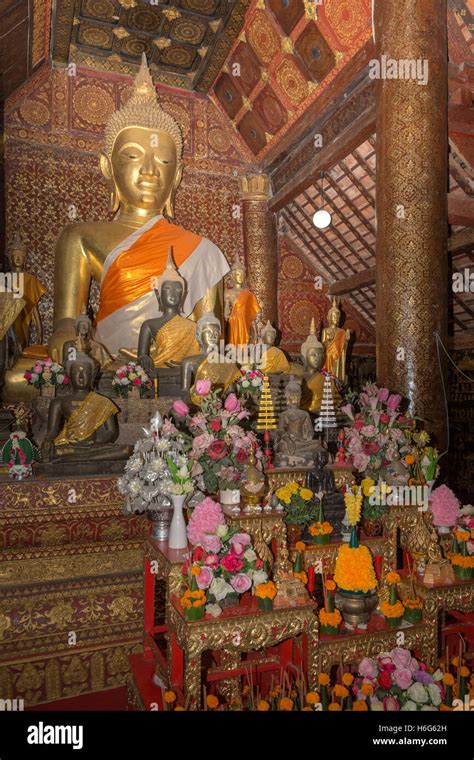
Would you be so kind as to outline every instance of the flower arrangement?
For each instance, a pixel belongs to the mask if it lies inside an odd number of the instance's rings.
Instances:
[[[235,490],[239,488],[242,474],[251,450],[254,449],[257,467],[261,470],[263,457],[256,435],[251,431],[247,431],[241,426],[241,422],[249,417],[248,412],[242,409],[240,402],[234,393],[230,393],[222,400],[219,390],[213,391],[206,386],[195,389],[202,392],[202,401],[200,410],[196,414],[191,414],[188,406],[181,400],[175,401],[173,408],[190,441],[190,450],[189,455],[192,462],[192,475],[198,478],[201,489],[208,494],[213,494],[218,490]],[[198,381],[203,384],[209,381]]]
[[[273,600],[277,593],[277,588],[273,581],[267,581],[266,583],[262,583],[258,584],[255,588],[255,595],[257,598],[259,607],[264,610],[269,610],[273,609]]]
[[[354,697],[359,700],[365,700],[371,710],[395,711],[436,710],[441,705],[443,693],[441,682],[443,675],[440,669],[431,674],[426,665],[418,661],[409,650],[397,646],[389,652],[382,653],[376,658],[365,657],[358,665],[358,677],[354,680],[353,689]]]
[[[192,463],[191,461],[186,461],[178,466],[171,457],[167,456],[166,461],[172,482],[169,494],[177,496],[188,495],[193,491],[193,480],[191,475]]]
[[[304,553],[306,549],[305,542],[299,541],[295,545],[296,553],[294,562],[293,567],[293,576],[297,578],[305,585],[308,583],[308,578],[307,574],[303,568],[303,561]]]
[[[359,395],[353,394],[349,397],[352,402],[340,407],[350,420],[350,427],[344,428],[347,441],[346,450],[358,472],[376,472],[393,461],[401,458],[409,449],[409,431],[413,429],[415,421],[400,413],[401,397],[384,388],[379,388],[374,384],[367,384]]]
[[[136,363],[132,362],[118,368],[115,372],[114,377],[112,381],[112,385],[120,396],[127,398],[132,388],[138,388],[140,397],[144,396],[148,390],[152,389],[153,385],[152,381],[142,367]]]
[[[474,576],[474,554],[469,551],[474,548],[471,541],[472,531],[461,527],[453,532],[453,546],[451,551],[448,555],[454,570],[455,575],[461,580],[471,580]]]
[[[420,622],[422,618],[423,602],[421,598],[416,596],[414,597],[405,597],[402,601],[404,609],[404,617],[407,621],[412,623],[416,623]]]
[[[411,431],[412,446],[410,451],[403,459],[408,466],[410,471],[410,484],[421,483],[434,482],[438,476],[439,472],[439,461],[445,452],[440,454],[438,449],[427,445],[430,440],[429,432],[422,430],[420,431]]]
[[[263,568],[263,563],[257,556],[251,545],[251,539],[249,535],[227,525],[220,505],[208,497],[195,507],[189,521],[187,529],[188,538],[193,547],[192,560],[193,566],[199,568],[199,573],[196,577],[197,587],[207,592],[208,610],[212,615],[217,616],[221,613],[223,606],[233,602],[238,602],[240,596],[254,587],[267,581],[267,575]],[[183,573],[187,574],[189,562],[183,564]]]
[[[388,624],[393,627],[397,627],[400,623],[405,611],[403,605],[399,600],[397,594],[397,587],[401,580],[400,576],[396,571],[391,571],[384,577],[389,589],[389,598],[380,604],[380,608]]]
[[[361,488],[363,497],[362,510],[362,517],[366,520],[372,522],[379,521],[386,512],[388,507],[386,501],[383,497],[384,492],[392,489],[384,483],[377,485],[373,479],[369,478],[364,478],[361,483]]]
[[[37,360],[34,366],[29,370],[24,372],[24,378],[28,384],[33,386],[38,389],[45,386],[60,386],[69,384],[69,379],[63,367],[59,364],[53,361],[51,356],[44,360]]]
[[[363,545],[352,547],[348,544],[344,544],[339,548],[335,566],[334,579],[340,589],[347,591],[366,592],[374,590],[377,586],[377,580],[374,571],[372,557],[368,548]]]
[[[236,384],[237,392],[241,395],[245,395],[250,394],[257,397],[260,393],[264,378],[264,374],[260,371],[256,369],[240,369],[240,378],[237,379]]]
[[[460,503],[451,489],[447,486],[443,484],[432,491],[430,501],[430,507],[433,517],[433,524],[439,528],[449,528],[456,524],[460,511]]]
[[[322,522],[318,521],[308,526],[308,531],[311,537],[312,543],[319,544],[329,544],[330,536],[333,532],[333,526],[327,521]]]
[[[336,583],[332,580],[325,580],[323,575],[323,584],[324,606],[319,612],[319,619],[322,634],[333,635],[338,633],[342,618],[341,613],[335,607],[335,599]]]
[[[293,481],[281,487],[276,492],[276,498],[285,505],[286,514],[284,518],[285,524],[297,525],[304,528],[310,523],[315,511],[313,506],[310,503],[314,495],[312,490],[301,486],[297,482]]]
[[[196,621],[202,619],[205,613],[206,595],[203,589],[199,587],[198,580],[201,571],[198,565],[192,564],[186,568],[186,581],[185,590],[180,599],[180,603],[183,609],[185,618],[189,621]]]
[[[15,411],[16,416],[14,429],[10,434],[8,439],[0,450],[0,462],[7,464],[9,478],[15,480],[21,480],[32,475],[33,471],[32,466],[34,461],[41,461],[41,452],[29,439],[23,427],[27,421],[27,417],[22,415],[21,405],[18,405]]]

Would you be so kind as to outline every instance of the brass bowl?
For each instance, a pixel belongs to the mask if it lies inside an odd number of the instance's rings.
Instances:
[[[355,592],[338,589],[335,596],[335,601],[336,607],[340,610],[346,624],[351,627],[359,627],[357,628],[367,627],[369,621],[372,613],[376,609],[378,602],[378,596],[375,589],[368,592]]]

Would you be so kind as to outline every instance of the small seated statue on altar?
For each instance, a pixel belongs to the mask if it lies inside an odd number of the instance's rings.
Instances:
[[[290,371],[290,365],[287,358],[282,350],[278,348],[274,345],[276,337],[276,331],[268,319],[266,324],[261,328],[259,337],[260,341],[264,348],[263,357],[263,364],[260,368],[263,373],[269,375],[269,374],[286,373]]]
[[[343,385],[346,381],[346,360],[347,348],[351,335],[351,331],[340,328],[339,325],[341,314],[334,296],[332,305],[327,314],[328,326],[322,329],[322,340],[325,350],[325,358],[324,369],[330,374],[336,377]]]
[[[74,359],[78,353],[88,354],[103,370],[114,360],[105,347],[92,338],[92,323],[88,315],[84,306],[81,313],[75,322],[76,339],[64,342],[63,353],[63,364]]]
[[[323,390],[327,374],[321,371],[324,360],[325,351],[324,347],[317,337],[314,318],[312,318],[309,335],[301,347],[301,352],[304,362],[304,377],[301,408],[313,413],[319,413],[323,396]],[[341,402],[341,397],[337,388],[334,378],[331,378],[331,390],[334,403],[337,407]]]
[[[179,273],[173,261],[171,248],[168,252],[168,260],[163,273],[154,280],[154,289],[158,305],[160,316],[146,320],[142,325],[140,329],[137,352],[122,348],[119,353],[128,360],[137,361],[147,373],[151,373],[154,369],[178,366],[185,357],[196,355],[200,349],[196,337],[196,323],[181,314],[185,296],[186,282]]]
[[[231,386],[240,376],[240,371],[235,363],[227,359],[225,355],[219,353],[219,342],[221,335],[221,322],[215,315],[213,311],[207,311],[196,323],[195,332],[196,338],[201,350],[199,354],[185,358],[181,366],[181,394],[184,400],[190,401],[199,406],[202,398],[194,391],[199,380],[208,380],[213,388],[220,388],[225,392],[229,390]]]
[[[287,408],[279,417],[278,428],[275,441],[275,463],[277,467],[288,467],[313,466],[317,454],[326,451],[320,442],[314,439],[314,433],[312,421],[309,413],[300,408],[301,396],[301,385],[293,379],[286,385],[285,392]]]
[[[102,471],[106,471],[106,463],[126,459],[131,455],[132,447],[116,445],[115,442],[119,434],[117,415],[119,409],[113,401],[93,390],[94,380],[98,370],[98,365],[90,356],[78,352],[75,359],[67,362],[65,368],[70,380],[71,392],[52,399],[49,408],[47,429],[42,448],[44,461],[54,463],[73,462],[77,463],[88,462],[101,462]]]
[[[228,343],[237,346],[247,345],[251,339],[251,332],[254,321],[260,312],[260,307],[257,299],[253,293],[245,287],[246,277],[246,270],[244,264],[237,255],[234,263],[231,268],[232,287],[224,289],[224,316],[228,325],[228,334],[227,339]]]

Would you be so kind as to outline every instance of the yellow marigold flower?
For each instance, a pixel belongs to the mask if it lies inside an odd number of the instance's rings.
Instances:
[[[367,696],[371,696],[373,694],[374,688],[373,690],[373,685],[369,683],[363,683],[361,687],[361,690],[363,694]]]
[[[336,702],[333,702],[329,704],[328,709],[330,711],[339,711],[342,709],[340,704]]]
[[[401,580],[400,576],[397,572],[393,571],[391,571],[386,575],[385,579],[388,584],[392,585],[399,584]]]
[[[344,698],[348,697],[349,693],[348,689],[343,685],[337,684],[334,687],[334,694],[336,697],[344,699]]]
[[[327,612],[323,607],[319,612],[319,618],[322,625],[326,626],[330,626],[335,628],[339,627],[340,623],[342,622],[342,618],[341,614],[339,610],[335,610],[334,612]]]
[[[201,569],[199,566],[195,565],[193,565],[191,569],[191,575],[194,576],[199,576]]]
[[[300,488],[298,484],[294,481],[287,483],[286,487],[290,492],[292,494],[297,494]]]
[[[344,673],[342,677],[343,684],[347,687],[351,686],[354,680],[354,676],[350,673]]]
[[[326,583],[326,590],[329,591],[335,591],[336,589],[336,585],[334,581],[332,580],[327,580]]]
[[[362,591],[367,592],[377,587],[377,582],[373,566],[372,557],[369,550],[366,546],[362,545],[356,548],[350,548],[348,544],[344,544],[339,548],[336,560],[334,579],[339,588],[349,591]]]
[[[418,597],[417,596],[414,600],[408,597],[405,597],[402,602],[404,606],[405,607],[411,609],[422,609],[423,605],[423,604],[422,600]]]
[[[299,541],[295,543],[295,549],[300,552],[304,552],[306,548],[305,542]]]
[[[307,575],[305,571],[300,571],[302,572],[293,572],[293,576],[298,579],[305,585],[306,585],[308,580]]]
[[[352,710],[355,711],[368,711],[368,706],[366,701],[364,700],[356,700],[353,704]]]
[[[380,604],[380,609],[384,616],[388,618],[395,618],[402,617],[404,613],[404,609],[403,604],[399,601],[392,605],[385,601]]]
[[[455,682],[455,680],[454,676],[450,673],[445,673],[443,676],[442,680],[444,685],[447,686],[454,686]]]
[[[328,686],[330,682],[330,679],[328,674],[324,673],[320,673],[318,676],[318,682],[320,686]]]
[[[466,531],[461,529],[457,529],[454,533],[457,540],[463,542],[469,541],[470,539],[470,531]]]
[[[206,699],[206,703],[208,708],[213,709],[217,708],[218,704],[219,706],[219,701],[217,697],[213,695],[208,695]]]
[[[277,490],[276,495],[279,500],[282,501],[287,504],[290,504],[292,494],[291,493],[289,489],[285,487],[284,487]]]
[[[375,481],[374,480],[369,478],[366,478],[362,480],[361,485],[362,491],[364,496],[368,497],[372,495],[373,489],[375,485]]]
[[[459,670],[460,676],[464,678],[465,678],[469,677],[470,673],[470,669],[465,666],[462,666]]]
[[[166,691],[164,694],[164,699],[166,703],[170,704],[176,701],[176,694],[172,691]]]
[[[293,700],[287,697],[283,697],[279,702],[278,709],[282,711],[292,711],[293,709]]]
[[[316,704],[320,702],[320,697],[319,693],[314,691],[311,691],[306,694],[306,701],[308,705],[312,705]]]
[[[258,704],[257,709],[259,711],[269,711],[270,707],[270,705],[268,701],[262,699]]]
[[[313,496],[313,491],[307,488],[302,488],[300,491],[300,495],[302,499],[306,501],[310,500]]]

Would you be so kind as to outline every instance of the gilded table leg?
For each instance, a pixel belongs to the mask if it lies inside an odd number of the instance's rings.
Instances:
[[[240,700],[241,696],[240,676],[222,680],[218,688],[229,702],[235,700]],[[221,653],[221,666],[222,670],[232,670],[240,665],[241,655],[239,651],[228,649],[224,649]]]
[[[200,651],[195,655],[190,655],[185,651],[184,664],[184,693],[190,710],[199,710],[201,705],[201,653]]]

